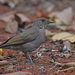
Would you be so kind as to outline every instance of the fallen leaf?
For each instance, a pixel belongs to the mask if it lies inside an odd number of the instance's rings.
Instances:
[[[28,72],[24,72],[21,71],[17,72],[6,74],[4,75],[31,75],[33,73]]]
[[[66,32],[61,32],[59,33],[54,35],[52,38],[54,41],[59,40],[63,40],[63,38],[65,38],[73,35],[73,34]]]
[[[36,14],[36,15],[38,18],[43,17],[48,18],[48,12],[44,9],[39,9]]]
[[[11,2],[17,5],[19,4],[20,0],[11,0]]]
[[[15,8],[15,6],[19,4],[20,0],[0,0],[0,3],[5,4],[6,4],[11,8]]]
[[[47,12],[49,12],[50,13],[54,8],[55,7],[52,3],[49,7],[48,5]]]
[[[63,69],[71,67],[75,67],[75,62],[63,63],[56,62],[52,59],[51,58],[50,62],[61,66],[62,68]]]
[[[31,22],[31,20],[23,14],[21,13],[17,13],[16,12],[15,17],[19,24],[22,24],[24,22]],[[19,21],[20,21],[20,22],[19,23]]]
[[[2,57],[0,54],[0,60],[4,60],[5,59],[3,55]]]
[[[0,66],[5,65],[7,65],[9,63],[5,60],[1,61],[0,62]]]
[[[73,34],[69,36],[67,36],[64,38],[61,39],[63,40],[67,40],[71,42],[71,43],[75,42],[75,35]]]
[[[57,33],[50,32],[47,28],[46,31],[46,36],[52,36],[56,34]]]
[[[58,71],[60,72],[71,71],[75,71],[75,67],[71,67]]]
[[[53,12],[49,14],[50,19],[51,19],[56,16],[59,12],[57,11],[53,11]]]
[[[56,11],[53,12],[49,14],[50,19],[54,19],[56,17],[55,21],[56,19],[56,23],[57,22],[70,23],[72,22],[73,14],[72,7],[69,7],[60,12]]]
[[[13,71],[14,66],[13,65],[9,65],[7,69],[8,70]]]
[[[10,20],[7,24],[7,25],[5,29],[6,32],[12,33],[16,33],[18,28],[18,25],[17,21],[13,19],[14,20]]]
[[[45,48],[41,48],[39,52],[44,52],[48,50]]]
[[[52,37],[53,41],[60,40],[66,41],[70,41],[71,43],[75,42],[75,35],[67,32],[62,32],[57,34],[56,34]]]
[[[75,31],[75,21],[73,21],[72,23],[72,27]]]
[[[5,22],[9,22],[9,20],[14,18],[14,15],[15,11],[11,11],[13,12],[6,13],[2,15],[0,15],[0,20]]]
[[[62,66],[63,69],[70,67],[75,67],[75,62],[70,62],[68,63],[64,63]]]
[[[60,19],[63,23],[71,23],[72,21],[73,16],[72,7],[69,7],[65,9],[57,14],[56,13],[56,17]]]

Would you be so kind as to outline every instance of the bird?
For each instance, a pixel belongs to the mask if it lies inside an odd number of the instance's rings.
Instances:
[[[48,19],[44,18],[38,18],[38,20],[37,18],[35,22],[34,22],[32,27],[18,34],[11,37],[7,40],[1,44],[0,43],[0,48],[5,48],[10,49],[19,50],[23,52],[24,52],[24,53],[26,56],[26,58],[29,58],[31,63],[33,63],[32,59],[29,54],[31,52],[35,50],[44,42],[45,34],[45,30],[46,26],[50,23],[53,23],[55,21],[49,21]]]

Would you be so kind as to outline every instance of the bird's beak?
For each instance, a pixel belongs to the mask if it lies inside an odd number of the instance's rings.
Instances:
[[[54,21],[48,21],[48,25],[50,23],[54,23]]]

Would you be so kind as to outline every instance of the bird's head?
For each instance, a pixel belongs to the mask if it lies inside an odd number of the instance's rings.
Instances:
[[[39,18],[34,22],[33,26],[36,26],[40,28],[41,30],[41,28],[45,28],[49,23],[53,23],[55,21],[49,21],[48,19],[44,18]]]

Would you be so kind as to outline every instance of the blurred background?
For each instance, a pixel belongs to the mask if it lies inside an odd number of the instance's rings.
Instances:
[[[0,30],[3,30],[3,28],[6,32],[11,33],[17,33],[19,29],[21,32],[20,28],[26,29],[32,26],[32,23],[38,18],[43,17],[47,18],[56,22],[56,25],[55,23],[50,25],[51,26],[66,25],[71,26],[71,29],[72,27],[75,31],[75,0],[0,0]],[[65,29],[64,27],[63,29]],[[0,33],[1,35],[1,31]]]

